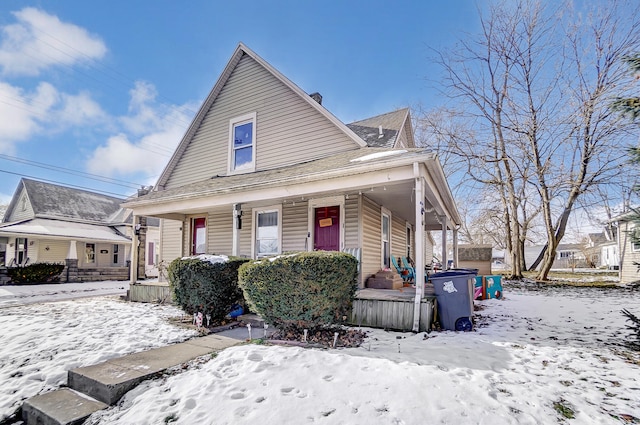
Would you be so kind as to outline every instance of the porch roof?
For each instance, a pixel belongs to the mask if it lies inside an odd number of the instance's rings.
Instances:
[[[170,189],[153,191],[146,195],[126,201],[122,207],[134,209],[135,214],[180,219],[180,214],[193,213],[204,208],[263,200],[289,199],[296,196],[305,196],[362,190],[382,205],[395,205],[402,210],[404,218],[413,217],[414,211],[412,202],[407,202],[412,196],[415,175],[414,164],[423,164],[432,183],[426,198],[440,214],[445,214],[457,225],[460,219],[451,193],[436,154],[419,148],[396,149],[365,147],[321,159],[276,169],[229,176],[215,176],[209,179]],[[378,194],[370,192],[371,188],[382,186],[386,188]]]
[[[166,190],[153,191],[146,195],[127,201],[121,205],[126,208],[131,208],[166,201],[191,198],[219,193],[227,193],[231,191],[248,190],[259,188],[321,180],[338,175],[347,176],[368,172],[373,168],[380,170],[413,163],[434,160],[436,157],[435,153],[421,149],[395,149],[373,148],[367,147],[313,161],[275,169],[227,176],[214,176],[210,179]]]
[[[83,240],[92,241],[101,241],[119,243],[131,243],[130,239],[120,234],[112,227],[60,220],[39,218],[29,220],[11,223],[7,223],[0,227],[0,235],[4,236],[35,237],[55,239]]]

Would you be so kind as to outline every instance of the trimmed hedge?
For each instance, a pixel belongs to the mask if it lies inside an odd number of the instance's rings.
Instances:
[[[8,268],[8,275],[11,279],[11,283],[16,284],[49,283],[58,282],[61,274],[65,267],[65,264],[42,262],[44,263],[36,263],[22,267],[12,268]]]
[[[345,316],[349,315],[357,286],[357,259],[352,255],[340,252],[314,251],[281,256],[274,259],[266,259],[245,264],[239,269],[239,283],[249,307],[269,323],[280,329],[295,328],[317,329],[342,324]]]
[[[201,312],[205,315],[210,314],[214,323],[223,320],[234,304],[242,303],[242,292],[238,285],[238,268],[250,259],[231,257],[227,262],[213,263],[193,257],[185,259],[177,259],[171,262],[167,270],[169,282],[175,303],[189,314]]]

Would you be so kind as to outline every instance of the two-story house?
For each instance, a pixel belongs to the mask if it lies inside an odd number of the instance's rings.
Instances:
[[[243,44],[239,44],[160,177],[153,192],[122,204],[136,214],[161,218],[160,257],[166,262],[185,255],[212,253],[258,258],[290,251],[345,250],[356,253],[360,261],[359,286],[364,288],[367,277],[391,265],[390,256],[412,256],[419,271],[433,257],[427,231],[442,231],[443,261],[451,247],[447,245],[447,233],[455,234],[460,222],[460,217],[436,153],[415,146],[409,110],[403,109],[345,125],[322,105],[322,97],[316,93],[309,95]]]

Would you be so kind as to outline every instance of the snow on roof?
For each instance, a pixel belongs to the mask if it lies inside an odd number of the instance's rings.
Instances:
[[[0,227],[0,234],[15,234],[34,235],[63,238],[70,238],[82,240],[96,240],[125,243],[129,243],[130,239],[122,235],[113,228],[108,226],[80,223],[61,220],[37,218],[35,219],[14,223],[9,223]]]

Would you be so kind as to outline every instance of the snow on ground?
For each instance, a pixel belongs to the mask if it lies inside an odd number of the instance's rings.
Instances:
[[[103,281],[101,282],[65,283],[59,283],[39,285],[14,285],[0,286],[0,308],[12,306],[63,300],[72,299],[83,297],[91,297],[109,295],[125,295],[129,286],[129,282],[117,281]]]
[[[51,302],[13,307],[0,308],[0,421],[14,413],[25,399],[67,383],[67,371],[74,368],[91,365],[119,356],[182,341],[194,336],[194,332],[171,325],[167,322],[166,317],[180,315],[181,311],[173,307],[123,302],[114,297],[84,298],[72,301]],[[33,286],[31,290],[46,292]],[[57,298],[49,293],[49,298]],[[56,285],[61,288],[71,288]]]
[[[637,290],[577,288],[556,289],[538,292],[507,287],[505,300],[480,300],[476,331],[468,333],[447,332],[411,334],[368,329],[369,339],[358,349],[323,350],[249,344],[224,350],[214,360],[194,366],[186,372],[143,384],[126,395],[118,406],[96,414],[89,419],[89,424],[159,424],[173,422],[184,424],[295,424],[310,423],[345,424],[545,424],[562,422],[564,416],[575,416],[573,423],[588,424],[627,423],[624,418],[640,417],[640,368],[624,357],[625,318],[619,313],[622,307],[640,314],[640,298]],[[631,359],[637,363],[640,358],[636,352]]]
[[[438,332],[413,334],[366,329],[370,337],[357,349],[324,350],[250,344],[229,348],[207,362],[193,362],[189,370],[144,383],[127,394],[117,406],[92,415],[87,424],[160,424],[174,422],[184,424],[298,424],[319,422],[329,424],[542,424],[562,422],[562,413],[576,417],[566,423],[593,424],[627,423],[623,418],[640,417],[640,353],[630,353],[622,344],[627,334],[622,307],[640,315],[640,295],[636,289],[558,288],[535,291],[523,286],[506,285],[504,299],[479,301],[476,330],[468,333]],[[0,349],[0,415],[13,412],[6,399],[16,400],[64,383],[67,368],[92,364],[125,352],[137,351],[183,339],[191,334],[168,325],[163,318],[180,313],[177,309],[119,302],[112,299],[85,299],[77,301],[40,304],[17,308],[0,309],[0,325],[3,329]]]

